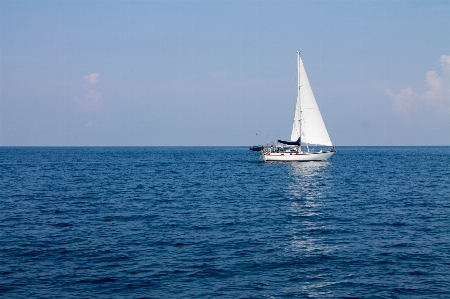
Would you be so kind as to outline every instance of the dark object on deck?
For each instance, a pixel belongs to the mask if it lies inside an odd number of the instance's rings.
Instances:
[[[287,141],[278,140],[278,142],[283,144],[290,145],[300,145],[301,143],[301,139],[300,137],[297,139],[298,140],[293,142]]]

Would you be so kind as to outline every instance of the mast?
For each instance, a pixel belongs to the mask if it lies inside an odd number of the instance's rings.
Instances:
[[[301,106],[301,92],[300,75],[301,71],[300,60],[300,53],[301,52],[297,51],[297,66],[298,78],[297,93],[298,91],[297,98],[297,105],[296,109],[297,109],[296,113],[298,116],[298,128],[299,132],[298,132],[300,140],[299,149],[301,151]]]

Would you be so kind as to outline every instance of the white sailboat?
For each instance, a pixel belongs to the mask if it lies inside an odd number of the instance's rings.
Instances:
[[[297,98],[294,119],[291,136],[291,141],[285,141],[279,140],[270,144],[254,146],[249,149],[260,152],[260,157],[262,161],[323,161],[329,159],[336,151],[332,144],[313,93],[299,52],[297,50],[297,69],[298,73]]]

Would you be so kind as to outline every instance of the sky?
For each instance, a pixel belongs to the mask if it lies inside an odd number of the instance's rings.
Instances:
[[[248,146],[290,137],[296,98],[296,51],[300,51],[310,82],[333,144],[337,146],[369,146],[450,145],[450,8],[450,1],[197,1],[17,1],[1,0],[0,5],[0,146]]]

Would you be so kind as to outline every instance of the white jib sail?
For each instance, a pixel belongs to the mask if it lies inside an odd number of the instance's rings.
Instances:
[[[291,141],[296,141],[300,135],[301,130],[301,136],[302,144],[332,146],[332,143],[329,136],[316,101],[311,87],[300,55],[298,53],[298,86],[299,90],[297,100],[293,126],[291,137]]]

